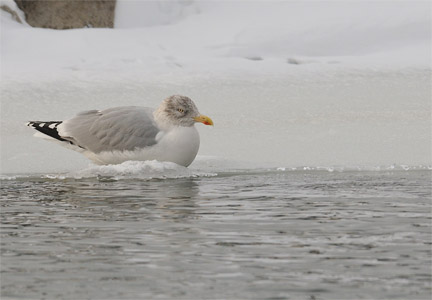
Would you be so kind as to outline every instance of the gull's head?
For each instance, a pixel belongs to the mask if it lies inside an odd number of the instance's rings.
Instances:
[[[159,119],[163,119],[170,122],[172,125],[188,127],[193,126],[197,121],[206,125],[213,125],[213,121],[208,117],[200,114],[196,106],[193,101],[189,98],[185,96],[177,95],[173,95],[164,100],[160,106],[155,113]]]

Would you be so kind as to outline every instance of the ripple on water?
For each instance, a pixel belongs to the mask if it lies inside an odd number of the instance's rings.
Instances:
[[[170,165],[127,164],[117,168],[90,167],[75,177],[70,175],[64,179],[33,176],[1,181],[2,297],[19,298],[149,298],[204,299],[214,295],[226,299],[251,298],[303,298],[430,299],[431,220],[430,215],[430,171],[353,172],[250,170],[221,172],[216,176],[208,176],[195,170],[186,170]],[[142,171],[147,177],[143,178],[122,168]],[[149,180],[149,173],[159,175],[167,173],[167,177]],[[113,180],[101,180],[97,175],[118,177]]]

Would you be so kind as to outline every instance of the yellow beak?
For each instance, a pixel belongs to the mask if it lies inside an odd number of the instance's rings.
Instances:
[[[198,116],[193,119],[197,122],[200,122],[206,125],[211,125],[213,126],[214,124],[211,118],[207,116],[203,115]]]

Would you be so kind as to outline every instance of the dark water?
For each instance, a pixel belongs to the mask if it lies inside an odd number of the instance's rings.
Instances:
[[[1,299],[262,299],[431,299],[431,171],[357,172],[295,171],[267,172],[223,172],[217,176],[158,180],[90,178],[86,179],[52,179],[33,177],[5,180],[1,181]]]

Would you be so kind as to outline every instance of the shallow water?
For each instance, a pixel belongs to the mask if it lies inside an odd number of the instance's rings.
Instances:
[[[240,170],[215,174],[191,173],[184,176],[163,176],[158,179],[104,176],[17,176],[1,181],[1,209],[1,294],[2,298],[55,299],[251,299],[430,299],[431,293],[431,174],[430,170],[402,171],[352,171],[280,170]]]

